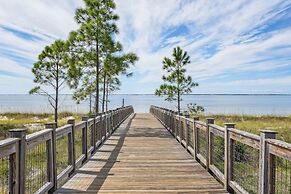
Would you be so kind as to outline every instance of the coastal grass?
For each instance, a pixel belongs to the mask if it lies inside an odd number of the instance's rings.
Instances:
[[[220,126],[224,126],[224,123],[235,123],[237,129],[255,134],[260,135],[260,130],[265,129],[273,130],[278,132],[276,139],[284,141],[291,144],[291,116],[283,116],[265,115],[261,116],[249,115],[198,115],[201,121],[206,121],[206,118],[214,118],[216,124]],[[234,171],[237,173],[235,181],[242,187],[250,193],[258,193],[258,186],[257,184],[259,176],[258,172],[259,170],[259,151],[253,149],[246,145],[239,143],[238,142],[234,148],[234,152],[237,156],[233,159],[234,163]],[[280,191],[284,193],[288,192],[288,184],[290,187],[290,176],[288,172],[290,168],[290,162],[288,162],[282,158],[278,157],[276,161],[276,171],[278,171],[276,179],[276,190]],[[224,169],[224,142],[219,139],[215,139],[214,157],[218,159],[215,160],[215,165],[222,173]],[[289,163],[289,167],[287,166]]]
[[[45,113],[41,114],[27,113],[0,113],[0,140],[8,137],[9,129],[18,128],[22,128],[27,129],[28,134],[44,129],[44,124],[49,123],[54,121],[54,115]],[[46,181],[46,170],[47,159],[46,155],[45,142],[44,142],[27,151],[26,166],[27,179],[25,188],[32,193],[38,190]],[[63,148],[68,148],[68,137],[64,135],[64,137],[57,139],[56,145],[57,151],[57,173],[60,174],[68,165],[68,150]],[[8,159],[0,161],[0,191],[6,191],[8,184],[7,179],[9,171]],[[61,112],[59,115],[59,119],[58,123],[59,127],[65,125],[66,125],[68,119],[72,118],[72,117],[76,119],[76,123],[80,122],[82,117],[84,114],[79,113]],[[81,141],[76,141],[76,151],[78,157],[82,151]],[[77,140],[81,139],[80,134],[77,132],[76,137]]]
[[[41,114],[33,113],[0,113],[0,140],[8,137],[8,133],[9,129],[17,128],[21,128],[26,129],[28,134],[44,129],[44,124],[49,123],[54,121],[54,116],[53,114],[45,113],[39,113]],[[68,119],[72,117],[76,119],[76,123],[80,122],[82,117],[84,114],[79,113],[61,112],[59,115],[58,126],[61,126],[66,125]]]
[[[208,118],[213,118],[215,119],[215,123],[220,126],[224,126],[224,123],[235,123],[237,129],[259,135],[261,130],[265,129],[277,131],[278,133],[276,137],[278,139],[286,142],[291,143],[291,114],[290,116],[286,116],[264,115],[260,116],[252,115],[236,115],[230,114],[224,115],[214,114],[212,115],[199,115],[200,119],[200,120],[205,121],[207,117]]]
[[[279,116],[267,115],[263,116],[245,115],[200,115],[200,120],[204,121],[208,118],[214,118],[216,124],[222,126],[226,123],[232,122],[237,124],[236,128],[259,135],[261,129],[271,129],[278,132],[277,139],[279,139],[291,143],[291,116]],[[42,130],[45,123],[53,122],[53,114],[41,114],[19,113],[2,113],[0,116],[0,140],[7,136],[9,129],[16,128],[24,128],[28,129],[28,133],[32,133],[38,130]],[[46,180],[46,175],[45,177],[46,170],[45,166],[47,161],[45,149],[37,149],[37,147],[28,152],[27,160],[27,170],[28,177],[27,177],[29,185],[26,185],[27,190],[36,191]],[[66,136],[57,140],[57,170],[58,174],[68,166],[68,150],[66,149],[68,140]],[[70,117],[74,117],[76,119],[76,123],[80,122],[83,114],[75,114],[67,112],[64,112],[59,114],[59,126],[65,125],[67,121]],[[248,188],[250,193],[255,193],[255,189],[251,187],[252,182],[256,182],[257,173],[249,176],[247,182],[244,177],[243,177],[238,180],[244,188]],[[6,181],[8,172],[8,162],[2,162],[0,165],[0,180],[3,184],[0,188],[1,192],[1,187],[8,186]],[[76,153],[77,159],[81,154],[81,133],[76,133]],[[245,169],[244,163],[251,161],[235,161],[235,165],[237,169]],[[216,164],[222,170],[224,167],[223,159]],[[223,144],[219,140],[218,144]],[[1,136],[1,131],[3,132],[3,136]],[[245,149],[239,151],[245,152]],[[279,167],[279,169],[283,169],[283,167]]]
[[[224,123],[229,123],[231,122],[236,123],[236,128],[245,131],[259,135],[261,129],[269,129],[274,130],[278,132],[277,139],[279,139],[286,142],[291,143],[291,115],[289,116],[261,115],[263,116],[249,115],[223,114],[214,114],[208,115],[204,114],[202,115],[198,115],[203,122],[208,118],[214,118],[217,125],[224,126]],[[54,120],[53,114],[44,113],[40,114],[30,113],[0,113],[0,139],[7,137],[9,129],[18,128],[25,128],[30,133],[44,129],[44,124],[47,123],[53,122]],[[67,120],[71,117],[75,118],[77,123],[81,121],[81,117],[85,114],[80,113],[61,112],[59,115],[59,126],[62,126],[66,124]]]

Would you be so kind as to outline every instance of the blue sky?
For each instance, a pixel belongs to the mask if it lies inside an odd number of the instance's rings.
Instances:
[[[133,78],[121,78],[123,84],[119,93],[152,93],[161,83],[161,77],[164,73],[162,69],[162,60],[164,56],[170,56],[173,48],[179,46],[187,50],[191,57],[191,63],[187,68],[188,74],[201,85],[193,89],[193,93],[291,93],[291,0],[222,0],[218,1],[206,0],[167,0],[166,4],[164,0],[117,0],[117,14],[121,17],[117,24],[120,30],[117,39],[123,43],[125,52],[131,51],[136,52],[140,59],[136,66],[131,69],[134,73]],[[73,19],[75,9],[83,5],[82,0],[69,0],[65,1],[49,0],[14,0],[10,1],[0,0],[0,93],[25,94],[34,86],[31,68],[37,57],[44,47],[59,38],[63,39],[67,38],[69,32],[77,28],[76,24]],[[62,93],[73,93],[66,88]]]

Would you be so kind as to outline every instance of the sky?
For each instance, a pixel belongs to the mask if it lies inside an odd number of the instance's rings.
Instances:
[[[165,56],[171,57],[171,53],[174,47],[179,46],[188,52],[191,58],[191,62],[187,67],[187,74],[191,76],[195,82],[199,82],[199,87],[193,88],[193,93],[279,93],[291,93],[291,0],[221,0],[217,1],[207,0],[115,0],[117,6],[116,13],[121,17],[117,23],[120,32],[116,38],[123,44],[124,52],[134,52],[139,56],[139,60],[131,70],[134,76],[130,78],[121,77],[122,83],[121,90],[116,93],[129,94],[152,94],[162,82],[161,77],[165,73],[162,69],[162,61]],[[83,6],[82,0],[9,0],[0,0],[0,94],[26,94],[34,85],[31,69],[38,56],[45,46],[50,44],[57,39],[66,39],[70,31],[79,28],[74,19],[75,9]],[[69,89],[65,89],[62,93],[73,93]]]

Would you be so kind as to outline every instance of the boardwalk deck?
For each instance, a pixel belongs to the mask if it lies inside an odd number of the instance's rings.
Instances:
[[[181,146],[161,124],[150,114],[144,113],[139,113],[129,118],[121,126],[87,162],[76,173],[72,178],[59,189],[57,193],[152,193],[227,193],[223,188],[200,164],[193,160],[192,156],[184,150]]]

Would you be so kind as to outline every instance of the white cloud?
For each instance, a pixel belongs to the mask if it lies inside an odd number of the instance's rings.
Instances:
[[[287,76],[283,77],[275,78],[262,79],[258,79],[242,80],[230,81],[232,82],[225,83],[225,85],[237,86],[241,85],[248,86],[266,86],[275,85],[291,86],[291,76]]]
[[[32,76],[31,69],[20,65],[17,63],[11,60],[1,57],[0,58],[0,71],[7,72],[9,72],[16,75],[24,77],[28,77],[28,76],[32,78]],[[2,83],[2,78],[3,78],[1,74],[0,75],[1,81]]]
[[[82,1],[71,0],[63,1],[39,0],[15,0],[11,1],[1,0],[0,15],[1,21],[12,24],[16,25],[21,28],[34,32],[41,34],[46,34],[53,37],[58,38],[66,38],[68,32],[77,26],[74,21],[73,16],[75,8],[82,5]]]
[[[31,79],[27,79],[19,77],[15,77],[2,75],[1,74],[0,79],[1,79],[0,86],[1,89],[0,94],[28,94],[29,90],[31,89],[33,84],[33,80]]]
[[[278,0],[270,1],[259,0],[253,1],[244,1],[246,0],[234,1],[225,0],[216,2],[203,0],[193,1],[173,1],[175,2],[155,1],[141,0],[136,3],[130,0],[128,4],[120,0],[117,1],[118,9],[117,11],[121,18],[119,25],[121,33],[119,37],[126,45],[127,49],[133,49],[137,52],[141,59],[137,65],[137,69],[147,75],[140,79],[142,83],[156,82],[161,80],[159,76],[163,73],[161,70],[161,61],[164,56],[170,56],[172,48],[178,45],[182,45],[191,55],[192,63],[188,69],[192,76],[196,79],[210,79],[215,80],[215,76],[217,76],[232,72],[265,71],[273,70],[287,66],[291,66],[289,54],[290,48],[276,49],[275,48],[284,44],[291,46],[291,28],[267,33],[250,38],[256,33],[262,32],[268,23],[278,14],[284,11],[290,2]],[[165,33],[167,29],[176,28],[182,25],[186,25],[190,33],[186,36],[180,36],[163,39]],[[204,48],[215,43],[217,47],[217,52],[212,56],[204,52]],[[134,36],[127,35],[128,28]],[[159,46],[171,43],[169,46],[158,48]],[[197,39],[194,37],[198,34],[202,34]],[[253,41],[245,41],[248,39]]]
[[[12,1],[0,0],[0,71],[5,72],[5,73],[0,74],[0,93],[27,93],[33,86],[33,76],[31,72],[31,68],[38,55],[43,49],[47,45],[51,43],[56,39],[64,39],[68,37],[69,32],[77,28],[77,24],[74,20],[74,13],[76,8],[82,6],[83,4],[82,0],[53,1],[49,0],[14,0]],[[31,60],[31,64],[23,64],[17,60],[13,61],[13,56],[17,56],[26,59],[27,63]],[[37,39],[31,40],[20,36],[25,34],[37,37]]]
[[[284,45],[291,46],[291,27],[271,32],[264,33],[264,29],[268,26],[269,22],[279,17],[278,14],[285,11],[291,0],[274,0],[270,1],[260,0],[249,1],[245,0],[239,0],[235,1],[227,0],[214,1],[210,0],[199,0],[195,1],[187,0],[116,0],[117,8],[116,12],[120,17],[118,24],[121,33],[116,37],[124,44],[125,51],[136,52],[140,59],[134,70],[142,77],[135,77],[136,82],[130,84],[142,84],[153,85],[161,81],[162,69],[162,61],[164,56],[170,56],[173,47],[180,45],[190,53],[192,63],[188,69],[193,78],[202,82],[206,80],[215,82],[216,78],[240,72],[256,71],[260,72],[275,71],[280,68],[291,67],[290,56],[291,47],[278,48]],[[40,40],[31,41],[19,37],[13,33],[0,28],[0,51],[4,50],[34,62],[44,46],[59,38],[65,39],[70,31],[78,28],[73,18],[75,9],[83,5],[82,0],[53,1],[49,0],[16,0],[10,1],[0,0],[0,25],[31,34],[40,38]],[[22,63],[14,62],[0,53],[0,71],[7,71],[18,74],[23,77],[32,77],[29,68],[24,68]],[[170,36],[181,25],[187,28],[188,32],[175,36]],[[24,83],[29,84],[31,89],[31,82]],[[210,51],[213,46],[215,51]],[[4,78],[0,76],[1,82]],[[262,32],[262,35],[255,35]]]

